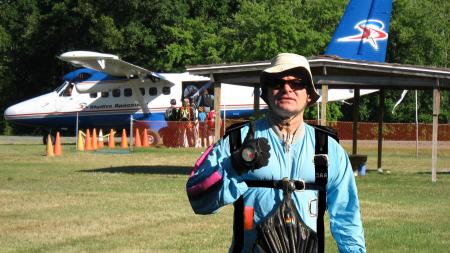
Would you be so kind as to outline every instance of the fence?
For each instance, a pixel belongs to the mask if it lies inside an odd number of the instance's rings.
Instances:
[[[144,121],[135,121],[134,127],[141,128],[150,128],[149,135],[151,139],[150,144],[162,144],[169,147],[205,147],[214,142],[214,131],[213,124],[209,125],[205,123],[195,124],[189,121],[177,121],[167,122],[164,127],[157,129],[151,128],[152,124]],[[416,141],[416,125],[413,123],[383,123],[383,139],[386,140],[412,141]],[[360,122],[358,125],[358,140],[377,140],[378,136],[378,123],[368,122]],[[329,122],[328,125],[336,129],[341,140],[351,140],[353,132],[353,122]],[[432,137],[432,124],[418,124],[418,141],[431,141]],[[450,124],[440,124],[438,130],[438,141],[450,141]],[[227,120],[225,126],[228,127],[234,123],[240,122],[240,120]],[[221,135],[224,133],[224,124],[222,124]],[[312,124],[315,124],[315,121],[307,121]]]
[[[416,140],[416,124],[412,123],[383,123],[383,140],[414,141]],[[358,125],[358,140],[376,140],[378,137],[378,123],[368,122],[360,122]],[[353,122],[329,122],[328,125],[334,128],[338,131],[339,138],[343,140],[351,140],[353,136]],[[432,124],[419,123],[418,126],[418,141],[432,141]],[[439,124],[438,129],[438,141],[450,141],[450,124]]]

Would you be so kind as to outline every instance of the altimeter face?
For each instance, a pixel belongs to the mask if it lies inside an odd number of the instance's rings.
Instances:
[[[256,150],[252,147],[247,147],[243,149],[241,155],[242,153],[242,159],[247,162],[252,162],[255,158],[256,154]]]

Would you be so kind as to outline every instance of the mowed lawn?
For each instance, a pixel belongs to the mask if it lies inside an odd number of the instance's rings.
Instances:
[[[127,154],[100,152],[76,152],[74,145],[63,145],[63,157],[44,157],[45,146],[36,144],[0,144],[0,252],[227,252],[232,232],[232,206],[224,207],[218,214],[203,216],[193,214],[185,193],[185,184],[192,166],[203,150],[197,149],[182,149],[150,148]],[[431,183],[431,145],[421,146],[419,158],[415,156],[415,142],[383,144],[383,169],[392,173],[376,174],[377,145],[360,143],[358,147],[359,153],[369,154],[368,173],[365,177],[357,177],[357,181],[368,252],[449,252],[450,245],[450,145],[439,146],[438,179],[436,183]],[[338,252],[329,232],[326,243],[327,252]],[[351,147],[344,141],[345,148],[350,151]]]

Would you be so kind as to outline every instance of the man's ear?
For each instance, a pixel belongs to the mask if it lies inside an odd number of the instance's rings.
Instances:
[[[307,100],[308,103],[312,102],[311,101],[310,95],[308,95]]]

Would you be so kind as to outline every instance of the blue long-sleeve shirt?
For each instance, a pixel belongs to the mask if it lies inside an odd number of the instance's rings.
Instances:
[[[304,134],[296,139],[290,144],[285,144],[266,120],[263,119],[255,122],[255,138],[263,137],[267,139],[271,148],[269,162],[265,167],[239,175],[234,170],[231,163],[229,142],[228,138],[222,139],[215,145],[209,148],[197,162],[187,183],[187,192],[194,212],[198,214],[208,214],[216,212],[221,207],[234,202],[242,195],[244,200],[244,206],[253,208],[254,212],[253,221],[253,229],[244,231],[244,248],[242,252],[247,252],[251,249],[256,238],[256,225],[262,222],[278,205],[282,198],[282,193],[280,189],[248,187],[244,180],[280,180],[286,177],[290,179],[315,182],[315,171],[313,163],[313,158],[315,154],[315,139],[314,128],[306,124],[300,125]],[[328,160],[327,209],[329,214],[331,231],[340,252],[365,252],[365,240],[360,215],[356,184],[347,153],[334,139],[328,136]],[[318,192],[311,190],[293,192],[292,197],[302,219],[311,229],[316,230],[318,206]],[[248,126],[244,126],[240,131],[243,140],[248,131]]]

